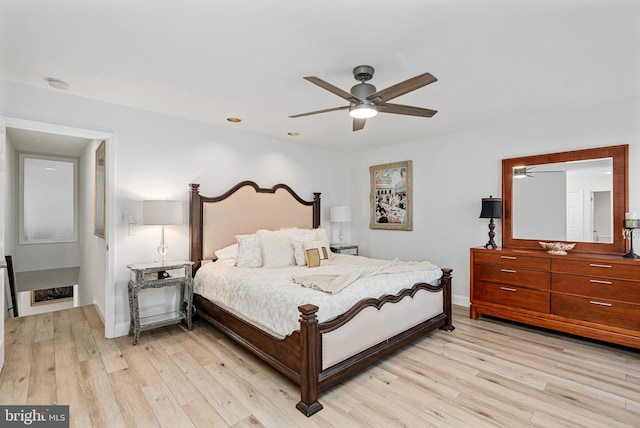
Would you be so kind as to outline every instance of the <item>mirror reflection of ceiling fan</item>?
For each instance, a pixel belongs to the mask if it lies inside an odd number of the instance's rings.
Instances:
[[[534,171],[532,170],[536,167],[534,166],[530,167],[514,167],[513,170],[513,176],[514,178],[518,178],[529,177],[534,178],[533,174],[540,173],[561,173],[564,171]]]
[[[375,116],[379,112],[424,117],[432,117],[438,111],[424,108],[390,103],[388,101],[437,81],[435,77],[429,73],[424,73],[379,91],[372,84],[366,83],[373,77],[374,67],[367,65],[360,65],[353,69],[354,78],[361,82],[351,88],[349,93],[315,76],[304,77],[304,79],[321,87],[348,101],[349,105],[288,116],[294,118],[340,110],[349,110],[349,114],[353,119],[353,131],[362,130],[368,118]]]

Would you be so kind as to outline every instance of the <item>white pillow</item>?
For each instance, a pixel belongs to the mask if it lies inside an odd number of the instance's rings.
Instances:
[[[314,229],[315,236],[315,240],[318,241],[323,241],[326,245],[327,248],[330,249],[329,241],[328,236],[326,229],[322,228],[316,228],[318,229]],[[329,259],[333,259],[333,253],[329,252]]]
[[[260,246],[256,234],[252,234],[250,235],[237,235],[236,238],[238,245],[238,251],[237,266],[240,268],[255,268],[263,266],[262,250]]]
[[[239,248],[238,250],[238,244],[236,243],[215,251],[214,253],[218,261],[227,260],[234,260],[234,265],[238,257]]]
[[[304,247],[307,261],[307,266],[312,267],[316,267],[322,264],[326,261],[330,259],[331,251],[329,245],[324,241],[308,241],[304,243]]]
[[[279,233],[275,231],[265,230],[260,230],[256,232],[260,246],[262,247],[263,267],[274,268],[278,267],[291,266],[295,265],[295,261],[293,247],[289,238],[286,233]]]
[[[302,235],[291,236],[290,240],[293,247],[295,261],[297,266],[305,266],[307,262],[306,261],[306,256],[304,246],[304,242],[316,240],[316,235],[312,232]]]

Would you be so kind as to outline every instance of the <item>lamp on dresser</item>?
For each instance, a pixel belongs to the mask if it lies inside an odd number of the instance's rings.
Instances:
[[[635,253],[633,245],[633,237],[637,232],[640,228],[640,220],[636,212],[625,213],[625,220],[624,224],[625,232],[625,236],[629,236],[629,252],[623,256],[625,258],[640,259],[640,257]]]
[[[183,223],[183,211],[181,201],[157,200],[145,200],[143,203],[143,225],[161,225],[161,238],[160,245],[157,250],[160,257],[159,262],[164,264],[168,248],[165,244],[164,231],[165,225],[175,225]]]
[[[330,221],[336,223],[336,222],[340,224],[340,229],[338,237],[339,239],[340,247],[342,247],[343,243],[344,236],[342,228],[342,223],[347,222],[351,222],[352,218],[350,207],[346,206],[335,206],[330,208]]]
[[[485,244],[485,248],[492,248],[496,250],[497,246],[494,240],[495,234],[495,226],[494,219],[502,219],[502,200],[499,198],[493,198],[490,194],[490,198],[482,198],[482,205],[481,212],[479,218],[486,218],[490,219],[489,226],[489,231],[488,235],[490,240]]]

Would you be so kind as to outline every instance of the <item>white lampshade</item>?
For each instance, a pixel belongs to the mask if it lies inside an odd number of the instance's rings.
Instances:
[[[346,206],[336,206],[330,208],[330,222],[351,222],[352,218],[350,207]]]
[[[142,223],[146,225],[170,225],[181,224],[184,222],[182,204],[180,201],[159,200],[145,200],[143,203],[143,210]]]

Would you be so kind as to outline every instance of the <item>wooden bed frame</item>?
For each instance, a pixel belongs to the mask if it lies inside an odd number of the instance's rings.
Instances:
[[[385,295],[378,299],[364,299],[343,314],[327,322],[319,323],[315,315],[319,307],[309,304],[300,306],[300,329],[283,339],[272,336],[199,295],[195,294],[193,300],[198,313],[231,338],[248,349],[271,366],[300,386],[301,390],[301,400],[295,407],[309,417],[323,408],[318,401],[318,393],[337,384],[387,355],[438,328],[448,331],[453,331],[451,304],[451,269],[442,269],[443,275],[438,285],[418,283],[396,295]],[[343,327],[368,308],[375,308],[378,313],[385,308],[391,308],[407,296],[413,299],[415,294],[424,290],[435,292],[443,291],[442,313],[409,328],[379,343],[328,367],[323,367],[323,336]],[[213,258],[210,245],[205,244],[204,236],[210,237],[208,230],[211,225],[224,220],[216,217],[228,212],[223,210],[219,213],[210,211],[211,205],[233,198],[242,198],[236,194],[248,192],[265,201],[280,194],[299,205],[306,218],[302,224],[293,223],[288,219],[278,227],[320,227],[320,193],[314,193],[314,201],[304,201],[287,185],[279,184],[270,189],[260,188],[255,182],[243,181],[219,197],[204,197],[199,194],[199,184],[190,184],[190,256],[194,264],[194,275],[203,260]],[[250,226],[246,225],[233,233],[224,225],[220,233],[228,235],[217,241],[217,249],[235,242],[235,234],[253,233],[259,228],[275,228],[263,211],[269,208],[258,208],[257,225]],[[234,224],[244,222],[240,215],[232,218]],[[278,211],[278,218],[282,217],[282,211]],[[241,205],[246,203],[239,199]]]

